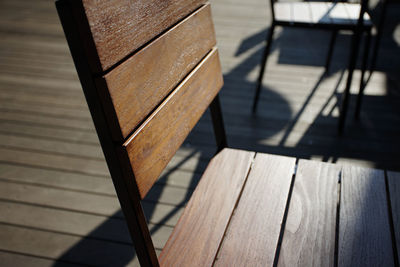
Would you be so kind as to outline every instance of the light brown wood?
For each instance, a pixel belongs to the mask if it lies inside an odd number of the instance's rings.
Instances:
[[[342,173],[341,188],[340,213],[338,253],[338,266],[394,266],[392,243],[390,231],[386,192],[384,175],[383,171],[352,166],[345,166]]]
[[[126,149],[142,199],[146,194],[167,164],[201,116],[221,88],[223,83],[221,70],[217,51],[215,47],[168,97],[132,135],[123,146]]]
[[[224,149],[212,159],[175,228],[171,236],[167,242],[159,258],[161,266],[211,266],[238,198],[244,184],[252,161],[255,153],[230,149]]]
[[[152,0],[133,1],[127,0],[100,1],[90,0],[84,0],[83,3],[86,15],[101,64],[103,70],[107,69],[147,42],[149,41],[197,8],[207,1],[201,0],[195,0],[191,1],[179,0],[164,1]]]
[[[284,157],[258,153],[244,188],[238,205],[233,215],[215,262],[215,266],[272,266],[278,241],[292,177],[295,165],[295,158]]]
[[[398,262],[400,262],[400,173],[398,172],[389,172],[391,171],[387,172],[388,182],[389,191],[390,195],[390,199],[392,214],[394,230],[394,236],[396,244],[397,250]]]
[[[334,266],[335,241],[337,208],[338,200],[338,185],[340,172],[340,168],[336,165],[314,161],[300,160],[298,166],[288,212],[284,234],[279,256],[278,266]]]
[[[112,112],[115,112],[122,132],[115,138],[119,141],[127,136],[167,95],[201,60],[212,48],[216,43],[214,30],[211,15],[210,5],[207,4],[158,38],[102,78],[98,78],[97,82],[98,88],[105,91],[109,90],[109,94],[112,102]],[[107,106],[108,102],[104,100]]]

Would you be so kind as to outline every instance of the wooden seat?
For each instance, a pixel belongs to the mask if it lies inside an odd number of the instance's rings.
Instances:
[[[141,265],[146,266],[268,266],[273,265],[332,266],[336,261],[341,266],[394,265],[394,256],[385,183],[383,172],[346,168],[342,170],[336,165],[284,157],[226,148],[226,140],[218,97],[223,82],[209,4],[204,1],[112,0],[99,2],[92,0],[58,0],[57,8],[120,203]],[[184,140],[209,105],[210,107],[218,151],[208,166],[158,259],[155,251],[142,207],[141,202]],[[394,189],[399,185],[397,178],[390,178]],[[363,177],[358,183],[353,177]],[[370,193],[372,186],[377,193]],[[357,214],[359,206],[364,209]],[[392,198],[397,206],[398,199]]]

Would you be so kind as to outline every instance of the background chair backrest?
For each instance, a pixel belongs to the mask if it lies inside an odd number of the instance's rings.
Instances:
[[[138,256],[142,264],[158,265],[157,259],[140,203],[206,109],[216,97],[223,83],[211,14],[210,5],[203,0],[176,0],[170,1],[148,0],[107,0],[102,1],[88,0],[58,0],[56,5],[94,122],[112,178],[134,242]],[[214,113],[220,109],[214,108]]]

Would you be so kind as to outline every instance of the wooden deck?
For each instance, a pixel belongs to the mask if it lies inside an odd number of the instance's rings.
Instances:
[[[138,266],[131,243],[74,67],[52,0],[25,1],[21,0],[2,0],[0,4],[0,255],[0,266],[51,266],[89,265]],[[355,100],[353,96],[344,136],[339,138],[336,134],[339,101],[346,77],[345,69],[350,38],[346,33],[339,34],[335,48],[331,75],[323,76],[323,67],[330,33],[297,29],[278,29],[266,73],[257,116],[253,117],[250,112],[264,41],[268,28],[270,14],[265,0],[212,0],[212,8],[225,81],[221,100],[230,147],[337,163],[344,163],[400,171],[400,35],[394,29],[398,22],[399,6],[390,7],[377,71],[373,75],[367,87],[360,122],[352,120]],[[209,159],[215,151],[210,115],[206,113],[143,203],[148,217],[157,250],[161,251],[181,212]],[[353,82],[353,93],[357,92],[359,75],[357,70]]]

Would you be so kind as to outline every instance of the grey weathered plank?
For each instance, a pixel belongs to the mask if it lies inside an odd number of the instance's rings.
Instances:
[[[76,172],[91,175],[100,176],[104,176],[109,177],[109,172],[106,165],[105,161],[98,159],[80,158],[63,155],[48,154],[37,152],[3,148],[0,147],[0,161],[17,164],[27,165],[46,168]]]
[[[295,165],[295,158],[291,158],[279,156],[257,153],[255,160],[239,201],[226,231],[226,235],[216,259],[215,266],[272,266],[277,246],[290,186]]]
[[[397,250],[398,262],[400,262],[400,173],[398,172],[394,172],[388,171],[387,174],[388,180],[388,184],[390,196],[390,199],[392,214],[394,230],[394,237],[396,244]]]
[[[160,256],[160,261],[161,265],[170,266],[190,266],[211,265],[213,262],[231,215],[241,191],[254,156],[254,152],[248,152],[229,149],[224,149],[212,159],[193,195]]]
[[[2,212],[0,214],[0,222],[21,227],[32,228],[47,231],[52,231],[63,234],[85,237],[96,238],[106,241],[115,242],[120,242],[128,244],[132,244],[131,239],[125,220],[120,218],[95,215],[38,206],[9,202],[0,201],[0,208]],[[157,228],[152,237],[157,248],[162,249],[173,229],[171,226],[159,225],[155,226],[152,222],[148,225],[150,229]]]
[[[34,267],[51,267],[56,265],[60,267],[73,267],[76,265],[63,262],[57,262],[54,260],[41,258],[39,257],[24,255],[13,253],[8,252],[0,251],[0,262],[1,262],[3,266],[23,267],[27,266]]]
[[[9,251],[52,259],[61,259],[73,263],[93,265],[118,265],[123,266],[133,264],[134,258],[134,251],[131,245],[97,240],[93,239],[82,239],[81,237],[25,228],[8,225],[0,224],[0,249]]]
[[[393,266],[394,262],[389,220],[384,174],[383,171],[352,166],[344,166],[342,174],[341,187],[340,212],[338,254],[338,266]]]
[[[291,198],[281,247],[279,257],[278,266],[334,266],[335,242],[337,208],[338,200],[338,186],[340,169],[337,165],[313,161],[304,160],[300,160],[298,166]]]
[[[112,196],[97,195],[85,193],[52,188],[45,188],[38,186],[26,185],[0,181],[0,195],[3,200],[7,200],[27,203],[45,206],[78,211],[110,216],[120,209],[119,203],[116,197]]]

